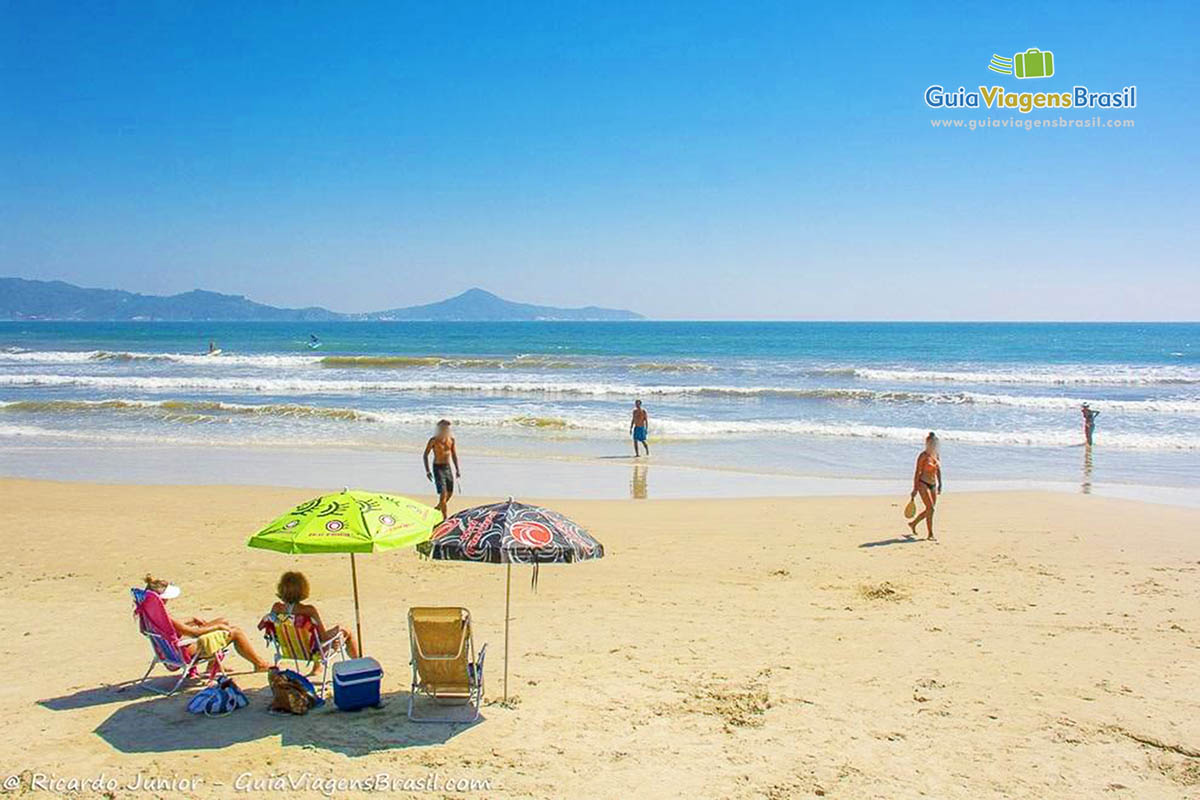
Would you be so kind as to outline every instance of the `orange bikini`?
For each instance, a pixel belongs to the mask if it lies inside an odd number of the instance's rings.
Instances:
[[[937,455],[927,454],[921,468],[920,480],[930,488],[936,488],[937,482],[937,474],[940,467],[940,462]]]

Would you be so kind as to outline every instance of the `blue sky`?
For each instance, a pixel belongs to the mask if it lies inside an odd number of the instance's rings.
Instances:
[[[315,304],[351,311],[427,302],[478,284],[513,299],[562,305],[603,304],[667,318],[896,319],[1198,319],[1198,9],[1194,3],[919,4],[681,3],[365,4],[65,3],[0,1],[0,273],[164,294],[202,286],[284,306]],[[934,112],[921,99],[931,83],[1030,91],[1138,87],[1138,108],[1101,116],[1135,120],[1133,130],[933,130],[931,118],[1019,118],[1013,111]],[[1056,77],[1022,81],[987,72],[988,59],[1031,47],[1055,52]]]

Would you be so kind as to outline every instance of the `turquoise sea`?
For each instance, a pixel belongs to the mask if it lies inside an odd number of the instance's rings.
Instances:
[[[629,408],[640,397],[650,411],[653,463],[767,474],[906,480],[914,456],[929,429],[942,436],[947,479],[1184,487],[1200,486],[1200,324],[782,323],[705,322],[523,323],[106,323],[0,322],[0,447],[31,451],[115,447],[344,448],[407,454],[422,444],[436,418],[452,419],[463,451],[524,458],[597,459],[626,456]],[[1101,411],[1094,449],[1083,448],[1079,405],[1085,401]],[[203,355],[212,340],[222,354]]]

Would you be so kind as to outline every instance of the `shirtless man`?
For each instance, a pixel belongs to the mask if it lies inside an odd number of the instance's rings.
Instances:
[[[1093,445],[1093,436],[1097,417],[1099,416],[1100,412],[1090,408],[1089,403],[1084,402],[1081,407],[1086,445],[1090,447]]]
[[[429,439],[423,454],[423,462],[428,479],[434,482],[439,498],[437,508],[442,512],[444,520],[448,515],[447,504],[453,495],[455,477],[461,478],[455,440],[450,434],[451,423],[445,418],[437,423],[435,435]],[[429,455],[432,450],[435,457],[431,471],[429,463]]]
[[[639,441],[645,450],[647,457],[650,453],[647,441],[648,421],[648,414],[642,407],[641,400],[635,400],[635,406],[633,410],[630,426],[630,432],[632,436],[635,458],[640,456],[638,447]]]

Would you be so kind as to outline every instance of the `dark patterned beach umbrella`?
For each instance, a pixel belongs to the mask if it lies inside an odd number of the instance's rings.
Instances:
[[[512,564],[533,564],[535,586],[539,565],[568,563],[601,558],[604,554],[604,547],[580,526],[562,515],[549,509],[517,502],[510,498],[504,502],[470,508],[452,515],[435,528],[431,538],[417,546],[418,552],[433,559],[506,565],[505,656],[504,697],[507,702],[507,685]]]
[[[558,513],[541,507],[517,502],[511,499],[505,502],[474,507],[457,513],[436,526],[430,539],[417,545],[421,553],[437,560],[454,560],[506,564],[532,564],[565,563],[600,558],[604,553],[602,545],[577,524]]]

